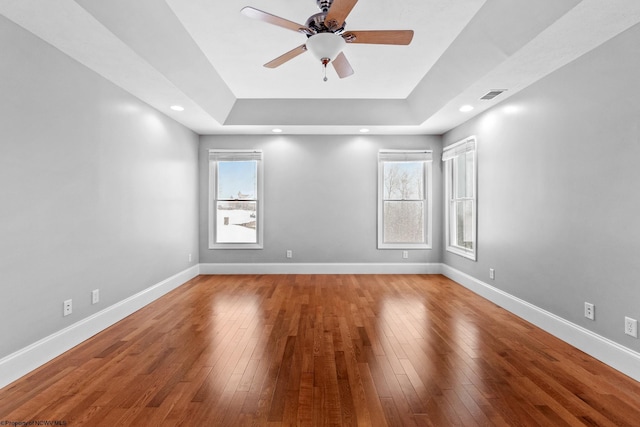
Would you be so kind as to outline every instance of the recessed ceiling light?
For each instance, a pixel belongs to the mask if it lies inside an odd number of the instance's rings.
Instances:
[[[177,111],[184,111],[184,107],[183,107],[179,105],[174,105],[170,107],[172,110]]]
[[[280,133],[284,132],[281,130],[283,129],[276,128],[272,129],[272,132],[275,133]]]
[[[459,111],[464,112],[468,112],[473,110],[474,108],[473,106],[469,105],[465,105],[461,107],[460,107]]]
[[[366,128],[363,128],[358,131],[361,133],[368,133],[370,130]]]

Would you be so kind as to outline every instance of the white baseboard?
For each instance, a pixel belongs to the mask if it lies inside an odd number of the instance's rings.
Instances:
[[[640,353],[634,351],[553,314],[444,264],[394,263],[381,264],[367,263],[332,263],[220,264],[213,263],[196,265],[45,338],[1,359],[0,364],[0,389],[110,326],[200,274],[442,274],[490,301],[498,305],[636,380],[640,382]]]
[[[200,274],[218,275],[223,274],[439,274],[442,269],[442,264],[436,263],[431,264],[423,263],[209,263],[200,265]]]
[[[640,353],[634,351],[545,310],[509,294],[449,266],[442,264],[442,274],[490,301],[500,306],[562,340],[617,370],[640,382]]]
[[[146,289],[71,325],[18,351],[0,359],[0,388],[4,387],[103,330],[114,324],[186,282],[199,274],[199,265],[195,265]]]

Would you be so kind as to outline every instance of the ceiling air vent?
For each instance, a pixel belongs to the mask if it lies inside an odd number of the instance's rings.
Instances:
[[[480,99],[485,100],[490,100],[494,98],[502,93],[507,90],[499,89],[497,90],[492,90],[480,98]]]

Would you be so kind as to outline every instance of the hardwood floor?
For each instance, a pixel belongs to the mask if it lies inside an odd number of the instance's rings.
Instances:
[[[444,426],[455,425],[538,426],[640,426],[640,384],[439,275],[272,275],[264,276],[200,276],[0,391],[0,421],[59,420],[71,425],[106,426],[177,426],[291,426]]]

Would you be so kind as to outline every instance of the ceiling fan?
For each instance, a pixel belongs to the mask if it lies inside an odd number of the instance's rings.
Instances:
[[[302,25],[251,7],[245,7],[240,11],[243,15],[307,35],[307,42],[263,65],[268,68],[275,68],[309,50],[323,64],[325,75],[323,80],[327,82],[326,71],[327,64],[332,63],[340,79],[347,77],[355,73],[342,51],[346,43],[382,44],[391,45],[408,45],[413,37],[413,30],[385,30],[345,31],[346,19],[358,0],[315,0],[321,12],[313,15],[307,19],[306,24]]]

